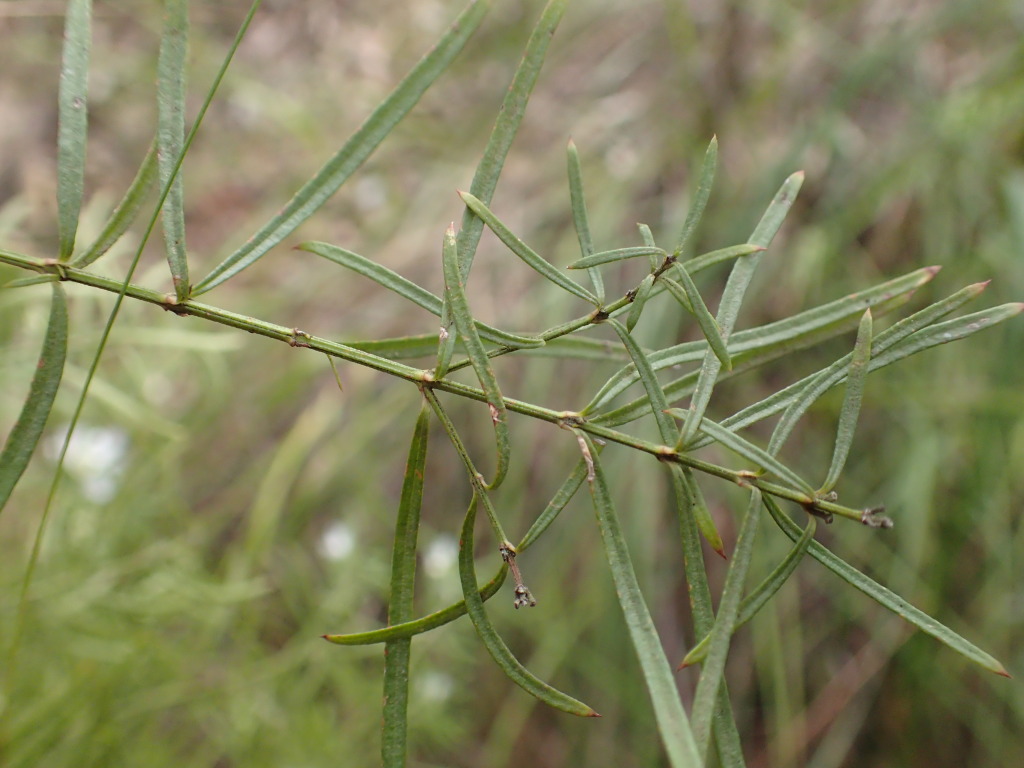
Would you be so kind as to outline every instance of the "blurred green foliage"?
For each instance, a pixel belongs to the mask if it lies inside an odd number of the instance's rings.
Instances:
[[[84,414],[31,591],[24,643],[0,704],[0,764],[7,766],[321,766],[375,764],[379,740],[381,648],[335,648],[318,637],[384,623],[390,538],[418,392],[365,369],[342,368],[343,394],[321,356],[127,304]],[[1022,299],[1024,280],[1024,10],[1015,2],[681,3],[577,1],[559,32],[491,207],[531,245],[562,265],[578,257],[565,179],[564,144],[571,134],[581,151],[596,246],[636,242],[636,220],[671,239],[681,226],[698,161],[712,132],[722,144],[719,178],[694,248],[702,251],[743,240],[782,177],[800,167],[808,177],[796,207],[756,277],[738,328],[766,322],[928,263],[944,266],[929,296],[992,277],[991,303]],[[1022,549],[1024,328],[1017,322],[869,377],[855,447],[840,487],[868,489],[898,522],[888,533],[837,525],[818,536],[845,557],[1003,660],[1013,674],[1024,670]],[[1018,684],[988,676],[806,562],[768,609],[735,637],[727,675],[750,766],[1000,766],[1024,751],[1024,693]],[[603,721],[579,721],[539,707],[490,665],[465,618],[414,643],[411,689],[412,766],[654,766],[663,758],[585,498],[530,552],[530,585],[541,603],[527,615],[492,612],[510,646],[530,669],[595,705]],[[453,2],[279,2],[262,9],[184,168],[190,257],[203,275],[285,200],[357,125],[458,11]],[[440,292],[440,232],[463,211],[454,189],[466,187],[540,3],[501,2],[449,72],[354,179],[299,234],[344,244]],[[33,253],[56,252],[53,174],[61,4],[25,0],[1,5],[0,232],[4,244]],[[158,3],[97,3],[85,207],[80,229],[93,236],[141,162],[153,132]],[[432,317],[396,313],[396,299],[310,255],[281,247],[215,295],[219,305],[337,339],[434,332]],[[112,298],[71,286],[73,345],[48,437],[0,520],[0,649],[9,647],[19,588],[61,435]],[[639,575],[671,659],[693,644],[673,525],[648,458],[617,450],[613,482]],[[453,542],[469,493],[455,455],[440,440],[428,459],[418,606],[425,612],[459,597]],[[513,537],[526,530],[577,455],[574,441],[513,417],[514,465],[496,499]],[[496,269],[509,255],[485,236],[470,291],[482,320],[533,330],[565,319],[561,298],[526,269]],[[0,293],[0,429],[14,423],[46,318],[41,287]],[[495,360],[504,390],[561,409],[597,387],[576,366]],[[190,83],[201,94],[246,8],[239,3],[194,4]],[[852,337],[718,389],[711,413],[756,399],[850,349]],[[814,409],[786,452],[790,465],[825,473],[841,397],[836,393]],[[650,310],[636,332],[651,347],[699,336]],[[731,550],[738,494],[708,485],[711,508]],[[452,406],[477,454],[490,451],[480,405]],[[770,530],[753,567],[763,573],[786,552],[788,541]],[[166,264],[154,243],[137,282],[166,287]],[[117,276],[128,263],[125,243],[97,268]],[[717,277],[700,281],[705,294],[715,298]],[[726,566],[708,558],[714,585]],[[697,678],[679,674],[685,697]]]

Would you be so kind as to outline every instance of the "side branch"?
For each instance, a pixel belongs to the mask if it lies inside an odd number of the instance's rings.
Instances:
[[[287,326],[280,325],[194,301],[177,302],[174,294],[162,293],[130,283],[124,291],[128,297],[159,306],[178,315],[193,316],[269,338],[297,347],[307,348],[415,383],[420,386],[487,403],[487,398],[482,389],[450,380],[433,381],[432,372],[415,368]],[[879,525],[876,510],[859,510],[837,504],[826,498],[819,498],[767,481],[747,470],[735,470],[706,462],[668,446],[646,441],[619,431],[588,422],[572,412],[557,411],[510,398],[505,398],[506,407],[510,411],[561,426],[568,423],[598,439],[617,443],[652,455],[661,460],[678,463],[699,471],[800,504],[809,512],[828,519],[834,514],[868,525]],[[118,294],[124,286],[122,282],[61,263],[54,259],[40,259],[0,249],[0,262],[53,277],[58,280],[81,284]]]

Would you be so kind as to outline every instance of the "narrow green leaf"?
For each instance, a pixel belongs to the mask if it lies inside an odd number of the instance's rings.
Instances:
[[[155,140],[150,146],[135,177],[122,199],[115,208],[96,240],[88,249],[71,259],[70,265],[82,268],[94,262],[103,255],[116,243],[132,224],[143,206],[157,176],[157,156]]]
[[[376,630],[361,633],[324,635],[325,639],[336,644],[347,645],[373,644],[403,637],[408,637],[437,628],[458,618],[466,613],[465,601],[461,601],[446,608],[412,621]],[[557,491],[543,512],[538,516],[516,548],[518,555],[524,553],[544,532],[554,521],[578,490],[587,475],[587,467],[582,458]],[[486,601],[499,591],[508,573],[508,566],[503,566],[491,581],[478,591],[481,601]]]
[[[512,681],[536,698],[557,709],[582,717],[599,717],[598,713],[587,705],[554,688],[529,672],[513,655],[491,624],[479,595],[473,558],[473,533],[476,514],[477,498],[475,494],[463,523],[460,540],[459,571],[467,610],[479,637],[495,662]]]
[[[497,449],[497,462],[494,479],[487,487],[496,489],[505,478],[509,464],[510,450],[507,409],[492,368],[475,326],[461,280],[455,232],[450,226],[445,233],[443,249],[443,266],[445,286],[449,301],[449,306],[457,328],[480,384],[486,395],[495,432]]]
[[[41,284],[56,282],[60,281],[59,275],[53,274],[43,274],[41,275],[35,275],[28,277],[14,279],[3,285],[3,289],[14,289],[28,287]]]
[[[466,604],[463,600],[418,619],[395,625],[365,632],[342,634],[326,634],[321,637],[334,644],[349,646],[375,644],[413,636],[424,633],[445,625],[465,615],[467,611]],[[485,585],[479,589],[478,594],[482,602],[488,600],[499,592],[508,574],[508,567],[503,565],[497,574]]]
[[[676,254],[680,254],[696,229],[702,217],[710,196],[717,167],[718,149],[718,143],[717,136],[713,136],[706,151],[701,170],[698,186],[686,217],[676,250]]]
[[[345,346],[365,351],[390,360],[400,360],[426,357],[435,353],[438,339],[437,334],[422,334],[413,336],[366,340],[344,341]]]
[[[471,183],[470,193],[489,206],[506,158],[524,115],[531,94],[543,65],[548,47],[564,13],[567,0],[549,0],[531,34],[522,59],[508,88],[487,144]],[[483,222],[468,208],[463,214],[458,243],[463,281],[467,280],[483,228]]]
[[[591,268],[601,265],[641,257],[653,257],[667,258],[668,254],[665,250],[657,247],[644,245],[646,246],[633,246],[594,253],[568,264],[567,269],[578,269]]]
[[[724,290],[716,319],[723,339],[729,339],[746,290],[763,254],[757,253],[742,257],[735,263]],[[722,364],[710,350],[705,356],[689,408],[690,414],[683,423],[678,445],[687,445],[696,434],[700,421],[706,410]],[[751,244],[767,248],[780,227],[802,184],[804,176],[801,171],[789,176],[782,186],[749,239]]]
[[[659,280],[659,284],[663,286],[683,308],[689,314],[694,314],[693,307],[689,297],[681,284],[663,275]]]
[[[65,295],[60,283],[53,283],[50,315],[41,353],[24,406],[0,453],[0,512],[4,506],[26,467],[38,443],[51,410],[62,375],[66,355],[68,331],[68,319]]]
[[[873,327],[872,315],[869,308],[863,315],[847,375],[846,393],[840,415],[833,457],[824,483],[818,491],[818,495],[825,495],[833,489],[845,464],[853,439],[862,401],[864,384],[870,362]]]
[[[706,758],[711,737],[712,715],[722,681],[732,635],[735,629],[743,590],[760,519],[760,492],[753,488],[741,527],[732,561],[728,570],[714,626],[710,634],[709,649],[695,693],[693,705],[693,732],[701,758]]]
[[[822,340],[833,337],[853,326],[850,321],[862,314],[865,308],[872,308],[875,315],[880,315],[902,304],[917,288],[931,280],[936,273],[936,268],[924,268],[871,288],[799,313],[791,317],[751,329],[735,332],[728,341],[727,347],[731,357],[770,348],[774,346],[790,350],[801,348],[806,339]],[[709,348],[705,341],[689,342],[653,352],[648,357],[655,371],[701,360]],[[635,368],[627,366],[612,376],[582,412],[589,413],[603,406],[637,380]]]
[[[727,347],[715,318],[709,312],[692,279],[685,270],[681,269],[675,271],[681,280],[681,287],[687,298],[687,303],[712,351],[727,371],[732,370],[732,364]]]
[[[655,276],[652,272],[646,276],[635,290],[628,315],[625,322],[626,329],[631,332],[637,323],[646,304],[651,294],[651,290],[654,284]]]
[[[759,612],[790,577],[803,557],[816,529],[816,517],[808,515],[808,523],[800,537],[781,562],[740,604],[734,631],[748,622]],[[710,638],[708,633],[690,650],[679,665],[680,669],[702,662],[707,656]]]
[[[584,192],[581,167],[578,153],[575,143],[570,139],[567,148],[570,197],[574,223],[580,247],[582,259],[591,256],[594,252],[590,231]],[[602,276],[600,270],[592,268],[589,272],[589,276],[594,287],[594,291],[601,305],[605,300],[605,290]],[[568,268],[575,268],[571,264]]]
[[[688,498],[689,511],[692,515],[702,536],[719,556],[726,560],[726,554],[723,540],[715,524],[701,490],[691,469],[677,464],[669,464],[670,469],[674,474],[678,474]]]
[[[391,270],[358,254],[337,246],[321,242],[311,241],[300,244],[297,249],[316,254],[368,278],[438,317],[443,314],[442,299],[434,294]],[[497,329],[475,320],[474,323],[481,337],[495,343],[515,348],[539,347],[544,345],[544,340],[538,337],[515,334]],[[433,342],[436,347],[437,335],[432,335]]]
[[[606,322],[616,331],[634,363],[651,404],[661,439],[667,445],[671,445],[679,433],[667,411],[667,402],[654,372],[645,355],[625,328],[614,319]],[[692,474],[678,465],[670,464],[670,469],[680,484],[680,489],[685,493],[690,512],[693,516],[702,535],[720,556],[725,557],[723,542]]]
[[[79,217],[83,196],[88,114],[87,103],[89,61],[90,57],[92,4],[91,0],[69,0],[66,12],[58,101],[57,205],[58,211],[59,259],[66,262],[71,256],[74,249]]]
[[[649,226],[643,223],[638,223],[637,227],[644,245],[649,248],[654,249],[656,246],[655,240]],[[649,253],[648,256],[649,263],[652,272],[657,272],[659,268],[667,259],[667,254]]]
[[[898,322],[878,335],[872,344],[872,359],[868,368],[869,372],[930,347],[958,339],[987,327],[992,321],[999,322],[1012,314],[1003,317],[1003,308],[997,308],[941,323],[932,324],[935,320],[976,297],[985,286],[976,283]],[[786,401],[785,411],[777,424],[769,449],[785,440],[799,419],[822,394],[845,379],[852,356],[852,352],[819,372],[761,402],[763,412],[770,410],[767,405],[781,411],[781,402]]]
[[[536,541],[553,522],[562,511],[578,490],[587,476],[588,470],[586,463],[581,459],[541,513],[527,531],[517,548],[517,552],[521,554]]]
[[[779,461],[772,453],[761,448],[735,433],[705,417],[701,422],[699,429],[710,437],[732,451],[745,458],[784,481],[796,489],[802,491],[811,497],[815,495],[812,487],[797,474]],[[677,410],[672,415],[686,417],[686,412]]]
[[[877,583],[816,541],[811,541],[807,553],[842,579],[876,601],[884,607],[980,666],[1002,676],[1010,677],[1004,666],[996,659],[885,587]],[[801,534],[801,529],[778,505],[771,497],[764,495],[763,501],[774,521],[790,539],[796,541]]]
[[[547,49],[565,9],[565,0],[551,0],[545,8],[530,37],[520,64],[507,91],[487,144],[471,183],[470,192],[487,204],[491,201],[506,158],[516,134],[546,55]],[[483,229],[483,222],[467,208],[463,213],[462,224],[457,241],[462,281],[467,280]],[[437,350],[437,361],[434,373],[436,380],[447,375],[457,334],[453,332],[454,322],[446,302],[442,308],[440,333]]]
[[[391,585],[388,615],[388,625],[404,623],[413,619],[413,605],[418,532],[423,493],[429,429],[429,406],[424,402],[415,426],[408,456],[396,523],[392,560]],[[406,759],[407,714],[409,669],[411,650],[411,637],[388,641],[385,646],[383,726],[382,724],[382,762],[388,768],[404,768]]]
[[[516,255],[537,272],[566,291],[595,305],[600,304],[596,296],[587,289],[569,278],[565,274],[535,252],[516,236],[478,199],[470,193],[460,191],[459,194],[469,209]]]
[[[699,768],[703,766],[689,722],[680,700],[674,677],[638,583],[623,533],[609,493],[604,472],[594,444],[587,434],[581,433],[592,457],[594,477],[590,484],[594,507],[617,595],[648,689],[660,735],[672,768]]]
[[[163,34],[161,40],[157,72],[158,129],[157,136],[158,144],[157,151],[160,181],[165,187],[170,181],[170,188],[162,207],[162,221],[167,258],[178,302],[185,302],[189,297],[190,288],[186,253],[183,180],[180,171],[176,173],[183,150],[185,134],[185,99],[186,63],[188,43],[188,0],[166,0]]]
[[[210,290],[252,264],[279,243],[321,207],[362,164],[381,142],[415,105],[424,92],[438,79],[479,25],[491,4],[490,0],[472,0],[437,44],[374,111],[346,143],[295,195],[278,214],[196,285],[192,293],[197,296]]]
[[[691,276],[719,264],[744,256],[758,253],[766,249],[760,246],[749,243],[745,243],[714,250],[697,256],[689,260],[676,262],[679,268],[685,269]]]

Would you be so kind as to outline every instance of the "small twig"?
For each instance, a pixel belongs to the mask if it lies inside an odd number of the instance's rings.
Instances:
[[[499,548],[499,551],[503,560],[508,566],[513,576],[516,585],[514,592],[515,596],[514,605],[516,609],[527,606],[532,607],[536,606],[537,602],[523,582],[518,566],[515,560],[517,554],[514,546],[510,542],[504,541]]]

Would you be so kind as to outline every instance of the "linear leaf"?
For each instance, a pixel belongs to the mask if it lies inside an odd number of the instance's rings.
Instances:
[[[838,333],[847,329],[850,319],[857,317],[868,307],[878,316],[904,302],[917,288],[931,280],[937,268],[924,268],[871,288],[799,313],[788,318],[734,333],[728,340],[727,349],[732,356],[780,345],[790,346],[799,339],[816,335],[824,329],[833,329]],[[653,352],[648,356],[653,368],[659,370],[702,360],[708,348],[706,341],[689,342]],[[638,380],[634,367],[627,366],[614,374],[583,411],[589,412],[602,406]]]
[[[996,659],[885,587],[877,583],[816,541],[811,541],[807,553],[842,579],[876,601],[881,605],[977,664],[997,674],[1009,677],[1005,667]],[[801,528],[778,505],[771,497],[764,495],[763,501],[774,521],[790,539],[795,541],[801,536]]]
[[[567,148],[567,158],[570,198],[574,224],[580,246],[582,259],[591,256],[594,252],[591,236],[583,186],[581,166],[577,149],[575,143],[570,139]],[[600,270],[590,268],[589,276],[594,287],[594,291],[599,301],[603,304],[605,297],[605,290],[602,276]]]
[[[84,251],[71,259],[70,265],[82,268],[94,262],[107,252],[121,237],[134,222],[152,188],[157,175],[157,156],[155,140],[150,146],[136,175],[122,199],[114,209],[96,240]]]
[[[792,575],[804,555],[816,529],[816,517],[808,515],[808,523],[800,537],[777,567],[741,602],[735,625],[734,631],[751,620]],[[703,661],[707,655],[711,634],[707,634],[689,651],[678,668],[684,668]]]
[[[614,319],[606,322],[616,331],[634,363],[651,404],[661,439],[665,444],[670,445],[676,438],[678,431],[667,411],[667,402],[654,372],[642,351],[625,328]],[[690,510],[702,535],[719,555],[725,557],[723,542],[691,472],[675,464],[669,464],[670,468],[686,495]]]
[[[581,433],[592,457],[594,473],[590,486],[595,511],[619,602],[624,614],[629,634],[640,664],[652,703],[659,732],[671,765],[675,768],[698,768],[704,764],[699,756],[689,721],[681,703],[675,681],[656,629],[640,589],[622,530],[609,493],[604,472],[594,444],[587,434]]]
[[[442,299],[431,292],[386,267],[338,246],[316,241],[300,243],[297,249],[316,254],[366,277],[417,305],[439,318],[442,313]],[[516,348],[540,347],[544,345],[544,340],[538,337],[521,335],[499,330],[478,321],[473,321],[481,337],[495,343]],[[433,343],[436,348],[437,336],[432,335]]]
[[[429,407],[424,401],[416,422],[409,451],[395,528],[388,619],[388,624],[400,624],[412,620],[418,531],[422,502],[429,429]],[[405,768],[406,753],[408,687],[411,637],[387,641],[385,647],[383,724],[382,729],[382,764],[389,768]]]
[[[551,686],[530,673],[513,655],[491,624],[479,595],[473,558],[473,533],[476,514],[477,498],[475,494],[463,523],[460,540],[459,566],[460,578],[468,613],[481,640],[494,661],[511,680],[533,696],[551,706],[574,715],[586,717],[596,717],[600,716],[592,708]]]
[[[727,371],[732,370],[732,362],[717,322],[708,310],[693,280],[685,270],[675,270],[681,281],[681,287],[687,298],[687,303],[712,351]]]
[[[700,424],[700,430],[724,446],[788,483],[794,488],[802,491],[814,498],[814,489],[797,474],[779,461],[772,453],[761,448],[742,437],[705,417]],[[675,408],[672,415],[685,418],[687,412]]]
[[[941,323],[932,323],[977,296],[985,285],[976,283],[898,322],[878,335],[872,344],[872,358],[868,371],[875,370],[924,349],[959,338],[982,329],[989,324],[990,313],[1002,314],[1002,307]],[[763,405],[772,405],[778,411],[783,400],[787,400],[786,408],[776,427],[769,448],[785,440],[799,419],[822,394],[845,379],[853,354],[848,354],[821,371],[763,401]],[[976,328],[974,324],[975,319],[980,320]]]
[[[74,248],[83,195],[88,116],[87,103],[89,62],[90,58],[92,4],[91,0],[69,0],[66,12],[58,101],[58,130],[57,195],[59,245],[59,259],[66,262],[71,256]]]
[[[59,283],[54,283],[52,290],[52,302],[49,320],[39,360],[35,370],[25,403],[14,426],[7,438],[0,456],[0,512],[6,504],[10,495],[25,469],[39,441],[51,410],[62,375],[66,355],[68,331],[68,320],[66,300],[63,290]]]
[[[183,183],[181,172],[175,174],[183,149],[185,134],[185,100],[186,62],[188,43],[188,0],[166,0],[164,26],[160,47],[157,72],[158,128],[157,136],[158,142],[157,152],[161,185],[165,186],[173,179],[162,209],[162,222],[167,258],[178,302],[187,301],[190,290],[186,252]]]
[[[567,0],[549,0],[531,34],[522,59],[508,88],[487,144],[471,183],[470,193],[486,204],[490,204],[508,153],[520,125],[530,97],[544,62],[549,44],[564,13]],[[464,213],[459,234],[458,249],[460,255],[463,282],[467,279],[483,229],[483,222],[468,208]]]
[[[717,554],[724,559],[727,557],[725,550],[724,543],[711,515],[703,494],[691,468],[675,464],[669,464],[672,473],[678,475],[689,501],[689,511],[692,515],[702,536]]]
[[[490,0],[472,0],[431,51],[427,53],[342,147],[295,195],[284,208],[246,242],[197,284],[192,293],[196,296],[212,289],[250,265],[279,243],[321,207],[362,164],[381,142],[415,105],[424,92],[438,79],[479,25],[491,4]]]
[[[455,232],[450,226],[445,233],[443,249],[443,267],[446,292],[449,300],[448,304],[457,328],[480,384],[486,395],[495,432],[497,451],[497,462],[494,479],[487,487],[496,489],[505,478],[509,464],[510,450],[507,409],[492,368],[474,323],[461,279]]]
[[[833,489],[845,464],[853,439],[859,415],[865,380],[870,362],[873,326],[871,311],[867,309],[862,319],[847,375],[846,391],[840,415],[834,452],[824,484],[818,491],[818,495],[825,495]]]
[[[676,249],[676,254],[680,254],[699,224],[710,196],[717,167],[718,151],[718,143],[717,136],[713,136],[706,151],[701,170],[699,182],[685,220]]]
[[[591,268],[601,265],[625,260],[633,258],[654,256],[664,258],[668,256],[667,252],[660,247],[646,246],[633,246],[598,252],[570,263],[566,268],[571,269],[578,269]]]
[[[723,339],[729,339],[746,290],[763,254],[755,253],[741,258],[735,262],[723,293],[716,319]],[[751,244],[767,248],[776,234],[793,203],[803,181],[803,172],[797,172],[789,177],[783,184],[749,239]],[[710,350],[705,356],[689,408],[690,414],[683,423],[678,445],[686,445],[696,434],[700,421],[706,410],[722,364]]]
[[[326,634],[321,637],[334,644],[350,646],[359,645],[370,645],[413,636],[436,629],[467,614],[466,602],[462,600],[418,619],[395,625],[359,633],[335,634]],[[498,593],[507,576],[508,568],[503,565],[497,574],[486,584],[477,591],[481,601],[486,601]]]
[[[760,491],[752,489],[731,563],[727,573],[714,626],[710,634],[709,649],[695,692],[693,706],[693,733],[702,758],[706,757],[711,736],[711,729],[714,707],[722,682],[731,639],[736,625],[744,585],[752,556],[753,547],[760,519]]]
[[[642,312],[651,294],[655,279],[655,275],[652,273],[646,276],[635,290],[628,315],[625,322],[626,329],[631,332],[639,320]]]
[[[336,644],[349,645],[373,644],[402,637],[409,637],[439,627],[466,614],[465,600],[460,602],[416,620],[385,628],[361,633],[324,635],[325,639]],[[538,516],[516,548],[520,555],[528,549],[554,521],[575,494],[587,475],[587,467],[582,458],[557,491],[543,512]],[[506,578],[508,568],[504,565],[491,581],[478,591],[481,601],[486,601],[496,594]]]
[[[572,280],[530,248],[507,228],[482,202],[470,193],[460,191],[459,194],[469,209],[486,224],[489,229],[516,255],[537,272],[566,291],[597,306],[600,303],[595,295],[578,283]]]

